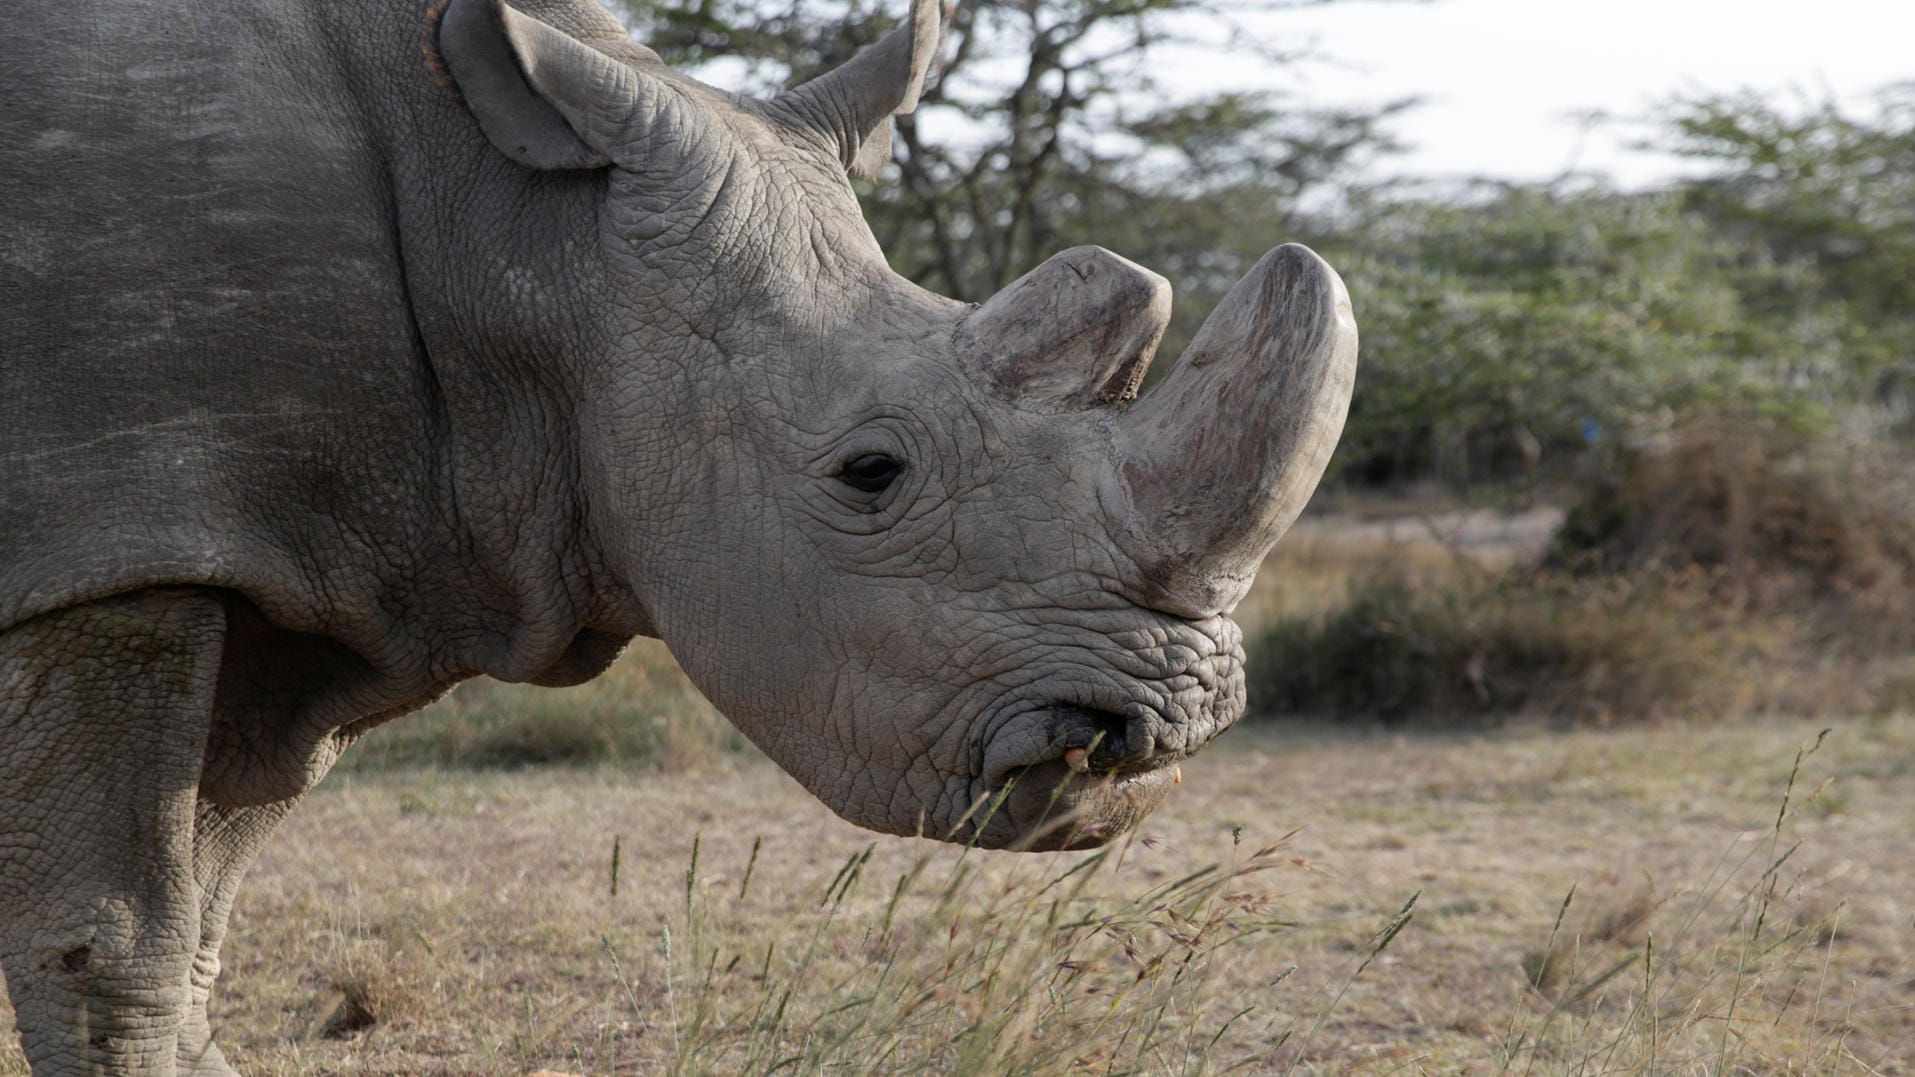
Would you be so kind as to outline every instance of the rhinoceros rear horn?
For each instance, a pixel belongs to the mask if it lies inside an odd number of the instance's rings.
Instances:
[[[912,8],[905,23],[837,68],[778,96],[773,104],[797,122],[823,133],[837,144],[841,160],[852,175],[870,178],[891,158],[891,116],[914,111],[941,37],[940,0],[912,0]]]
[[[1116,446],[1124,516],[1118,527],[1143,570],[1150,604],[1189,617],[1231,610],[1247,589],[1260,563],[1301,511],[1321,477],[1344,424],[1354,382],[1358,337],[1348,294],[1336,272],[1311,250],[1293,243],[1268,252],[1216,308],[1168,375],[1117,421]]]
[[[605,167],[639,103],[642,77],[628,66],[551,26],[513,10],[499,0],[451,0],[439,23],[438,48],[462,96],[490,142],[505,155],[535,169],[591,169]]]
[[[1082,246],[1057,254],[997,293],[966,321],[957,339],[961,357],[1004,390],[1025,399],[1068,408],[1125,401],[1134,395],[1169,322],[1172,292],[1166,279],[1100,247]]]

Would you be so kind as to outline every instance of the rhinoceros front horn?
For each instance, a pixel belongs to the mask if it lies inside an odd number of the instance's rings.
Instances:
[[[1357,353],[1357,332],[1347,291],[1335,271],[1310,249],[1290,243],[1268,252],[1212,313],[1169,374],[1117,420],[1115,438],[1121,534],[1145,573],[1147,603],[1184,616],[1199,617],[1230,610],[1242,598],[1262,560],[1301,511],[1319,481],[1343,427],[1352,391]]]

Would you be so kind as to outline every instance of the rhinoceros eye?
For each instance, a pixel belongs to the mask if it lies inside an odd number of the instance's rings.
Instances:
[[[867,453],[847,462],[837,475],[838,480],[861,492],[875,494],[883,491],[902,475],[905,469],[902,463],[890,456],[880,453]]]

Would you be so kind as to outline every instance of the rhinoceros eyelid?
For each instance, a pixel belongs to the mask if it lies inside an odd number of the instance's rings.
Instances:
[[[906,472],[906,464],[885,453],[865,453],[850,460],[841,467],[836,476],[840,482],[866,494],[877,494],[882,492]]]

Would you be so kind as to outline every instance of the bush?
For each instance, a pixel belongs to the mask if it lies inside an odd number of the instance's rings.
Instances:
[[[1578,491],[1549,557],[1552,564],[1584,575],[1694,570],[1709,577],[1715,597],[1744,610],[1799,613],[1823,623],[1825,636],[1839,636],[1861,645],[1906,641],[1915,618],[1915,502],[1907,476],[1882,445],[1777,421],[1716,415],[1689,422],[1657,444],[1625,451],[1605,473]]]
[[[1252,708],[1266,713],[1335,715],[1387,721],[1489,719],[1521,714],[1588,722],[1700,712],[1890,710],[1907,705],[1915,688],[1915,496],[1889,442],[1855,438],[1785,417],[1711,415],[1681,421],[1656,442],[1617,453],[1571,488],[1569,511],[1541,565],[1496,570],[1456,557],[1448,572],[1410,571],[1398,562],[1352,577],[1344,598],[1325,611],[1292,611],[1251,641]]]
[[[1499,575],[1473,569],[1443,581],[1422,583],[1395,569],[1354,581],[1343,605],[1318,615],[1279,621],[1252,641],[1250,702],[1258,713],[1322,715],[1399,722],[1407,720],[1478,721],[1521,715],[1587,721],[1660,717],[1724,699],[1723,673],[1734,649],[1760,643],[1724,629],[1695,587],[1683,580],[1636,576],[1589,580],[1519,568]]]

